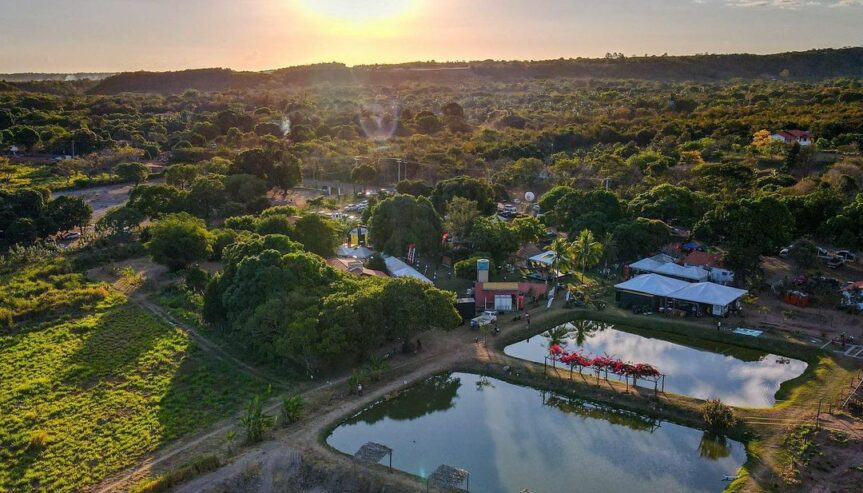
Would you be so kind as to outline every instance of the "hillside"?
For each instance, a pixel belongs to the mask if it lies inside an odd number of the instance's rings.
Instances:
[[[227,69],[202,69],[171,72],[131,72],[107,77],[90,90],[90,94],[114,94],[125,92],[179,93],[187,89],[214,91],[246,89],[270,82],[292,85],[309,85],[322,82],[337,83],[394,83],[406,81],[434,82],[475,78],[502,80],[518,78],[544,78],[563,77],[662,80],[687,80],[718,81],[738,78],[747,79],[819,79],[839,77],[863,77],[863,47],[815,50],[764,55],[739,54],[713,55],[622,57],[561,59],[536,61],[497,61],[491,60],[456,63],[421,62],[392,65],[366,65],[351,67],[337,63],[292,67],[263,72],[240,72]]]

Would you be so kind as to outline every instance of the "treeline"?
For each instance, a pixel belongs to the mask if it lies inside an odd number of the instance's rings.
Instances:
[[[270,80],[271,76],[263,73],[245,72],[239,72],[228,69],[212,68],[214,69],[200,69],[171,72],[147,72],[143,71],[123,73],[108,77],[87,92],[91,94],[115,94],[126,92],[180,93],[190,89],[202,91],[220,91],[246,89],[258,86]]]
[[[595,59],[584,58],[518,62],[504,61],[471,62],[471,67],[476,74],[495,78],[532,77],[548,78],[554,77],[613,78],[663,80],[714,80],[770,78],[811,79],[838,77],[860,77],[863,73],[863,48],[845,48],[814,50],[763,55],[743,54],[713,54],[682,56],[652,56],[626,57],[622,55],[610,55],[605,58]]]
[[[578,58],[532,61],[475,61],[463,63],[443,62],[419,62],[391,65],[370,65],[351,67],[338,63],[330,63],[284,68],[269,72],[241,72],[220,68],[164,72],[134,72],[117,74],[106,78],[90,90],[90,94],[114,94],[126,92],[180,93],[188,89],[207,91],[221,91],[245,89],[272,84],[298,85],[305,86],[324,82],[343,84],[367,83],[438,82],[455,79],[509,80],[523,78],[547,78],[564,77],[577,78],[717,81],[735,79],[819,79],[837,77],[863,77],[863,48],[813,50],[763,55],[741,54],[690,55],[686,56],[646,56],[628,57],[616,54],[601,58]]]

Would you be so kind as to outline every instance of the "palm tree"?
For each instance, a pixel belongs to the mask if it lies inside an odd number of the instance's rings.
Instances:
[[[583,229],[572,244],[572,249],[576,263],[581,265],[582,277],[582,283],[584,282],[585,272],[588,267],[592,267],[598,263],[602,257],[603,247],[602,243],[596,241],[592,232],[588,229]]]
[[[562,274],[566,274],[572,271],[573,267],[573,257],[572,244],[561,238],[555,239],[550,248],[556,255],[552,265],[552,271],[558,271]]]

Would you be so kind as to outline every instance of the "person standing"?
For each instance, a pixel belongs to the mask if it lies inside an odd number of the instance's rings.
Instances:
[[[525,315],[524,316],[526,320],[527,327],[529,330],[530,326],[530,316],[529,312],[525,311]]]

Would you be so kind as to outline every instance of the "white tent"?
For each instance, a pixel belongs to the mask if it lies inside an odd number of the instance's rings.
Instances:
[[[615,289],[656,296],[661,296],[666,297],[675,292],[691,284],[687,282],[655,274],[642,274],[622,283],[615,285]]]
[[[684,267],[674,263],[667,263],[662,265],[653,271],[658,274],[675,277],[697,282],[707,281],[709,276],[709,272],[701,267],[693,266]]]
[[[671,294],[671,298],[678,300],[724,307],[732,303],[745,295],[748,291],[721,285],[709,282],[688,284],[683,288]]]
[[[369,257],[373,254],[373,251],[363,246],[359,246],[353,247],[343,244],[337,248],[337,256],[342,257],[350,257],[360,259],[365,259]]]
[[[539,263],[549,267],[553,264],[556,259],[557,255],[554,251],[546,251],[528,258],[529,262],[535,263]]]
[[[629,265],[631,269],[647,272],[655,272],[662,266],[673,262],[674,259],[670,256],[666,254],[658,254],[651,257],[642,259]]]
[[[432,281],[412,267],[396,257],[389,256],[384,259],[388,272],[394,277],[411,277],[427,283],[432,283]]]

